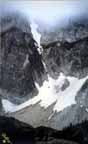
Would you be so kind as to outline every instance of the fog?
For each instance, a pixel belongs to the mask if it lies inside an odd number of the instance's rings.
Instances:
[[[86,17],[88,6],[88,1],[86,0],[82,0],[76,1],[78,0],[69,1],[71,0],[59,1],[47,1],[49,0],[41,1],[43,2],[36,0],[38,1],[31,1],[33,0],[27,1],[20,1],[12,0],[14,1],[10,1],[4,2],[6,1],[0,2],[1,3],[0,5],[1,15],[3,15],[5,11],[19,11],[25,14],[29,19],[34,20],[41,21],[41,22],[46,24],[49,25],[54,25],[57,21],[59,24],[63,24],[70,20],[71,19],[75,18],[76,17],[84,16],[85,15]]]

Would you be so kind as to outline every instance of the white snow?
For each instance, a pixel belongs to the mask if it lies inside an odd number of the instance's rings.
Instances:
[[[55,102],[56,102],[55,106],[53,110],[53,111],[57,111],[58,112],[63,110],[63,109],[76,103],[75,98],[75,97],[77,93],[88,78],[88,76],[82,79],[80,79],[73,77],[66,77],[61,73],[57,80],[53,79],[52,78],[48,76],[48,81],[44,81],[43,86],[41,87],[36,83],[35,83],[39,91],[38,95],[24,103],[17,106],[12,104],[6,100],[1,101],[3,102],[4,109],[7,111],[16,111],[21,110],[21,109],[31,105],[33,105],[40,101],[40,106],[46,108]],[[62,92],[60,88],[58,92],[57,91],[55,88],[56,84],[59,87],[61,87],[61,84],[62,86],[66,78],[69,80],[70,84],[68,88],[67,88],[63,91]]]
[[[6,113],[7,112],[13,112],[15,109],[16,105],[5,99],[2,100],[3,107]]]
[[[41,34],[37,31],[38,25],[36,23],[32,22],[31,23],[31,29],[33,36],[33,37],[38,44],[38,51],[40,55],[42,52],[42,48],[40,44]]]
[[[80,79],[73,77],[67,77],[68,81],[69,79],[70,85],[67,89],[62,92],[58,93],[59,98],[55,106],[54,110],[61,111],[65,108],[69,106],[71,106],[71,105],[76,103],[75,98],[75,97],[77,94],[77,93],[81,88],[85,82],[88,78],[88,76],[82,79]]]
[[[57,112],[61,111],[69,106],[71,106],[71,105],[76,103],[75,98],[75,97],[77,94],[77,93],[81,88],[85,82],[88,78],[88,76],[84,77],[86,78],[80,79],[73,77],[69,77],[71,76],[66,77],[63,73],[60,73],[60,75],[57,80],[56,80],[52,78],[48,75],[48,81],[44,81],[42,86],[40,87],[36,82],[35,84],[39,91],[38,95],[31,99],[30,99],[24,103],[17,106],[13,104],[7,100],[2,100],[3,106],[6,112],[9,111],[9,112],[16,111],[20,110],[28,106],[36,104],[38,101],[40,104],[40,106],[46,108],[55,102],[56,102],[56,103],[53,110],[54,112],[58,111]],[[31,23],[32,33],[34,37],[34,38],[37,42],[39,47],[40,47],[40,40],[41,36],[37,31],[37,25],[33,23]],[[69,81],[70,85],[63,91],[61,91],[61,87],[62,87],[66,79]],[[27,63],[27,58],[25,62]],[[47,67],[44,64],[45,68]]]

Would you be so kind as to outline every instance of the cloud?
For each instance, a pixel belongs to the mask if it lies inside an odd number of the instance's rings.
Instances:
[[[4,1],[1,5],[2,9],[2,11],[9,10],[9,11],[16,10],[20,11],[25,14],[28,18],[40,20],[45,23],[48,24],[53,24],[57,21],[62,21],[63,19],[68,20],[71,18],[75,17],[80,16],[87,13],[88,8],[88,4],[87,0],[85,0],[85,4],[83,0],[75,1],[77,0],[69,1],[71,0],[59,1],[40,1],[36,0],[38,1],[8,1],[4,3]]]

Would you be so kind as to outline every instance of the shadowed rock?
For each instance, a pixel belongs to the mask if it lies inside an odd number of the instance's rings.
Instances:
[[[0,143],[2,143],[3,137],[2,133],[3,134],[5,134],[7,138],[8,137],[11,142],[11,143],[18,144],[18,143],[25,144],[57,144],[87,144],[88,142],[88,122],[86,121],[82,123],[75,126],[70,125],[70,126],[61,131],[58,131],[54,129],[48,128],[50,127],[45,127],[41,126],[41,127],[34,128],[31,126],[21,122],[13,118],[9,117],[0,117]]]
[[[33,96],[37,95],[38,91],[35,85],[35,81],[40,85],[42,85],[43,79],[43,78],[45,71],[43,66],[42,59],[41,55],[39,54],[37,50],[37,46],[35,45],[36,41],[33,38],[31,31],[30,25],[26,19],[22,18],[21,14],[18,18],[18,15],[14,14],[12,15],[6,16],[1,19],[1,26],[0,37],[1,41],[0,54],[0,96],[1,94],[3,98],[6,98],[14,103],[18,104],[23,102],[29,98],[33,97]]]
[[[57,76],[59,76],[59,73],[62,72],[66,75],[72,76],[80,78],[85,77],[88,73],[88,37],[81,39],[74,42],[68,43],[70,42],[64,41],[66,42],[60,42],[60,44],[59,46],[57,41],[52,44],[52,43],[51,43],[44,47],[43,56],[44,61],[45,61],[48,73],[54,78]]]

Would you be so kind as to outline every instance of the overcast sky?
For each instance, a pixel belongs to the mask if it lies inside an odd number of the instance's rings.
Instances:
[[[32,17],[30,18],[35,19],[39,20],[38,19],[47,24],[50,23],[52,24],[56,22],[57,20],[60,21],[63,19],[67,19],[84,14],[86,15],[88,11],[88,0],[71,0],[73,1],[69,0],[55,1],[54,0],[50,1],[51,0],[47,1],[49,0],[42,1],[42,2],[37,0],[35,1],[32,0],[28,1],[19,0],[19,2],[15,0],[11,1],[10,0],[8,1],[2,2],[0,6],[0,10],[2,10],[1,14],[3,14],[3,11],[10,10],[8,11],[13,10],[17,10],[22,12],[28,17]]]

